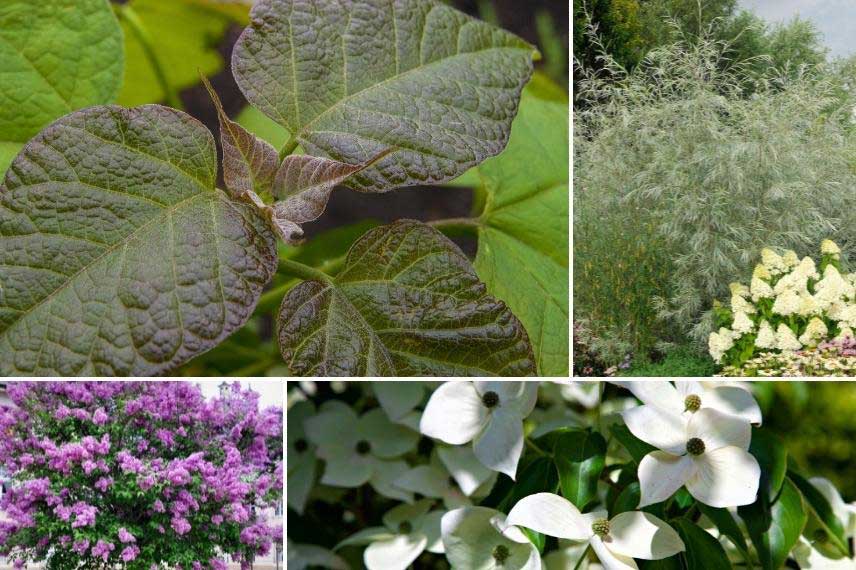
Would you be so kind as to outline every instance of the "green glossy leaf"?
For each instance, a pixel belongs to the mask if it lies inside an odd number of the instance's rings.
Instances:
[[[504,499],[497,508],[506,513],[518,502],[525,497],[534,494],[543,492],[556,493],[559,486],[559,479],[556,467],[551,458],[547,457],[537,457],[530,463],[520,470],[517,479],[510,492]]]
[[[850,556],[848,544],[842,522],[835,516],[835,512],[827,499],[815,486],[793,471],[788,471],[788,479],[799,489],[812,516],[810,523],[806,528],[808,538],[811,542],[821,537],[820,545],[823,550],[839,556]]]
[[[25,0],[4,0],[0,5],[0,117],[0,176],[24,143],[55,119],[79,108],[112,102],[116,96],[122,79],[123,64],[122,37],[119,26],[107,0],[44,0],[37,2]]]
[[[765,570],[777,570],[782,567],[790,552],[797,542],[806,524],[808,517],[802,495],[790,479],[786,479],[776,500],[770,506],[766,493],[760,493],[757,501],[751,505],[740,507],[738,512],[746,524],[749,535],[757,553],[761,566]]]
[[[0,197],[0,350],[0,372],[4,375],[149,375],[162,373],[215,346],[243,324],[250,315],[260,293],[276,268],[274,235],[251,205],[232,201],[215,187],[217,168],[214,138],[200,123],[180,112],[155,105],[131,109],[97,106],[64,117],[40,133],[11,164]]]
[[[487,294],[466,257],[454,244],[437,231],[422,223],[404,220],[369,231],[351,247],[344,266],[334,281],[305,281],[290,291],[283,300],[278,319],[278,338],[283,357],[294,374],[327,376],[452,375],[528,375],[534,373],[534,361],[525,330],[505,305]]]
[[[639,439],[631,433],[627,426],[620,424],[615,424],[610,427],[610,431],[618,442],[626,449],[637,465],[641,462],[645,455],[657,449],[655,447]]]
[[[606,441],[599,433],[588,430],[576,430],[570,429],[561,431],[556,440],[553,450],[554,460],[558,470],[562,495],[581,510],[585,510],[586,506],[597,497],[597,483],[605,464],[606,446]]]
[[[234,48],[232,66],[237,82],[248,101],[292,133],[308,154],[327,157],[349,164],[362,163],[390,146],[401,149],[351,180],[347,185],[362,191],[384,191],[403,186],[448,181],[488,157],[498,154],[506,145],[511,124],[517,110],[521,90],[531,75],[534,48],[515,36],[432,0],[346,0],[334,3],[311,0],[261,0],[254,5],[249,25]]]
[[[761,479],[759,488],[766,491],[771,502],[778,494],[784,481],[787,470],[788,457],[787,450],[780,438],[767,429],[752,427],[752,437],[749,452],[756,458],[761,468]]]
[[[236,21],[245,20],[249,7],[238,2],[219,3],[208,0],[132,0],[128,3],[138,18],[146,34],[152,38],[152,47],[170,86],[178,91],[199,83],[200,74],[211,76],[224,69],[225,62],[218,49],[218,45],[230,25]],[[122,23],[125,39],[126,67],[125,79],[117,102],[125,106],[165,101],[166,95],[157,77],[155,69],[141,42],[137,32],[123,19]]]
[[[639,504],[641,499],[641,488],[639,482],[632,482],[625,487],[618,495],[613,505],[611,512],[612,516],[625,512],[637,510]]]
[[[685,544],[686,549],[682,554],[675,556],[685,558],[687,568],[711,570],[731,570],[732,566],[723,547],[714,537],[692,522],[686,519],[681,518],[672,520],[671,524],[678,533]]]
[[[477,168],[486,197],[485,207],[480,219],[478,251],[474,266],[492,294],[505,301],[522,321],[532,340],[540,375],[563,376],[568,375],[569,283],[569,178],[568,104],[547,101],[531,95],[528,88],[524,92],[519,113],[513,124],[508,148],[499,156],[488,160]]]
[[[698,502],[696,504],[702,514],[704,514],[710,521],[714,523],[721,533],[727,537],[741,552],[745,558],[748,554],[748,546],[741,530],[734,518],[728,509],[711,507],[702,503]]]

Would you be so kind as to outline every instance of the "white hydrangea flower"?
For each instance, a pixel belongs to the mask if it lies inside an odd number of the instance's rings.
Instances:
[[[721,327],[718,332],[711,333],[708,342],[709,352],[714,361],[719,363],[726,352],[734,346],[734,332],[726,328]]]
[[[770,349],[775,348],[777,343],[775,333],[770,325],[766,320],[762,320],[759,327],[758,333],[755,340],[755,347]]]
[[[841,322],[852,328],[856,328],[856,304],[852,304],[843,308],[839,311],[836,314],[835,318]]]
[[[831,255],[838,259],[840,255],[840,249],[832,240],[826,239],[821,242],[821,253],[825,255]]]
[[[447,512],[441,520],[441,531],[446,557],[453,570],[542,570],[541,562],[538,550],[520,529],[507,523],[505,514],[485,507],[465,507]]]
[[[814,316],[808,324],[806,329],[803,334],[799,337],[799,341],[805,346],[816,346],[821,341],[825,339],[828,331],[826,326],[820,318]]]
[[[622,387],[633,393],[644,405],[633,407],[621,413],[627,425],[659,421],[659,415],[649,416],[650,409],[654,408],[671,415],[679,417],[688,422],[693,414],[703,409],[713,409],[725,414],[739,417],[752,424],[761,425],[762,421],[761,410],[751,392],[742,386],[724,384],[720,381],[710,382],[688,381],[677,381],[673,384],[667,381],[636,382],[632,381],[612,381],[611,383]]]
[[[758,277],[753,277],[750,284],[750,290],[753,302],[757,302],[762,298],[771,298],[775,296],[773,288],[765,281]]]
[[[754,330],[754,323],[745,312],[738,312],[734,315],[734,319],[732,325],[732,330],[737,334],[734,336],[740,336],[753,330]]]
[[[388,488],[386,475],[394,467],[389,460],[400,456],[415,448],[419,438],[417,433],[404,426],[392,423],[380,408],[376,408],[359,417],[350,407],[340,401],[329,401],[324,404],[319,413],[305,422],[306,433],[310,441],[317,445],[317,456],[325,460],[325,468],[321,484],[343,487],[358,487],[370,481],[380,493]]]
[[[854,338],[854,334],[852,330],[849,326],[844,325],[840,329],[839,334],[834,338],[837,340],[844,340],[848,338]]]
[[[602,510],[583,514],[567,499],[551,493],[536,493],[520,500],[509,512],[507,520],[508,525],[520,526],[557,538],[588,542],[606,570],[630,570],[638,567],[633,559],[656,560],[667,558],[685,550],[685,546],[677,532],[665,522],[653,515],[639,511],[623,512],[609,520],[607,511]]]
[[[783,316],[787,316],[798,313],[801,305],[800,297],[796,290],[789,288],[778,294],[775,300],[772,308],[773,312]]]
[[[474,382],[446,382],[431,395],[420,422],[420,430],[423,434],[453,445],[460,445],[473,440],[475,456],[487,467],[506,474],[514,480],[524,443],[522,421],[530,414],[536,403],[538,383],[534,382],[494,381]]]
[[[638,469],[641,492],[640,508],[666,500],[682,486],[700,502],[715,507],[731,507],[750,504],[755,501],[759,484],[760,470],[758,462],[748,451],[751,438],[751,424],[745,419],[710,408],[700,410],[692,415],[688,421],[678,415],[667,413],[652,406],[647,406],[644,414],[627,412],[623,414],[628,428],[638,438],[658,448],[644,457]]]
[[[750,289],[746,286],[738,282],[733,282],[729,284],[729,288],[732,296],[748,297],[750,293]]]
[[[816,297],[807,292],[799,294],[800,302],[800,306],[798,310],[798,314],[806,317],[820,314],[822,311],[822,307],[817,303]]]
[[[768,281],[772,278],[772,276],[767,268],[762,264],[756,264],[755,268],[754,268],[752,277],[763,280]]]
[[[808,293],[808,277],[799,271],[799,267],[797,269],[790,273],[784,275],[778,280],[773,288],[774,293],[778,295],[786,291],[792,291],[798,294],[803,293]]]
[[[753,314],[757,311],[753,304],[749,302],[741,295],[732,295],[731,302],[731,306],[732,312],[737,313]]]
[[[363,559],[367,570],[405,570],[425,550],[434,553],[444,553],[444,547],[441,538],[441,521],[444,511],[429,511],[433,501],[426,499],[410,505],[400,505],[387,512],[383,517],[384,527],[372,527],[365,529],[337,544],[336,549],[350,545],[370,545],[364,550]]]
[[[764,248],[761,250],[762,264],[769,272],[773,276],[780,274],[786,271],[787,267],[782,257],[770,248]]]
[[[315,406],[311,402],[303,400],[296,403],[288,409],[288,423],[286,452],[287,458],[287,504],[298,513],[302,514],[311,489],[315,482],[317,462],[315,447],[307,438],[304,423],[315,414]]]
[[[839,303],[845,299],[853,297],[854,293],[854,287],[840,275],[839,272],[833,265],[829,265],[825,268],[823,277],[815,286],[815,297],[823,310],[835,303]]]
[[[816,270],[816,265],[814,259],[806,255],[800,262],[795,269],[793,273],[797,273],[806,279],[810,278],[815,280],[819,279],[819,275]]]
[[[420,494],[425,497],[441,499],[448,510],[471,505],[469,497],[481,488],[484,495],[489,491],[489,487],[495,480],[496,474],[480,464],[468,447],[461,446],[455,448],[443,446],[447,450],[461,450],[465,455],[455,452],[444,454],[445,460],[453,462],[453,468],[447,467],[439,454],[427,465],[420,465],[409,469],[396,479],[394,485],[406,491]],[[480,480],[483,484],[472,486],[473,480]]]
[[[782,257],[783,261],[787,268],[791,269],[799,265],[799,260],[798,256],[795,251],[791,250],[787,250]]]
[[[802,345],[793,332],[788,326],[783,323],[780,323],[776,333],[776,348],[783,351],[787,351],[798,350],[802,348]]]

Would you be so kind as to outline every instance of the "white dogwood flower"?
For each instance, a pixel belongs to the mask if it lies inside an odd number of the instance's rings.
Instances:
[[[675,381],[674,385],[667,381],[632,382],[628,381],[614,381],[613,383],[629,390],[645,405],[632,408],[622,413],[625,422],[631,430],[640,429],[641,423],[660,421],[660,416],[649,414],[651,407],[680,418],[688,422],[694,413],[704,409],[713,409],[723,413],[741,418],[750,423],[758,425],[762,423],[761,410],[752,394],[742,386],[728,385],[721,382]]]
[[[289,507],[302,514],[311,489],[315,482],[317,463],[315,447],[308,439],[305,432],[305,422],[315,414],[315,407],[310,401],[300,401],[288,409],[287,419],[288,423],[286,452],[287,462],[287,502]]]
[[[475,455],[484,466],[506,474],[514,480],[518,462],[522,453],[524,442],[522,421],[530,414],[536,402],[538,384],[534,382],[492,381],[473,382],[447,382],[440,386],[431,396],[420,420],[420,430],[423,434],[453,445],[459,445],[472,441]]]
[[[599,511],[583,514],[567,499],[551,493],[537,493],[521,499],[510,511],[506,521],[508,525],[525,527],[540,533],[559,538],[588,542],[606,570],[630,570],[638,568],[633,558],[649,560],[663,559],[685,550],[685,545],[677,533],[668,524],[651,514],[638,511],[620,513],[609,521],[607,511]]]
[[[379,403],[390,419],[394,422],[399,422],[421,402],[425,394],[426,383],[420,381],[377,381],[372,383],[372,388]]]
[[[470,497],[475,495],[484,496],[489,492],[496,478],[496,473],[485,467],[477,460],[471,448],[464,446],[438,446],[429,464],[413,467],[401,474],[395,481],[396,486],[409,492],[417,493],[425,497],[442,499],[447,510],[471,505]]]
[[[425,499],[412,505],[400,505],[387,512],[383,517],[384,527],[370,527],[359,532],[341,542],[336,549],[346,546],[369,544],[362,555],[367,570],[404,570],[426,550],[433,553],[443,553],[444,549],[440,534],[440,525],[444,512],[440,511],[429,511],[433,501]]]
[[[751,438],[751,425],[746,419],[709,408],[699,410],[686,421],[684,417],[649,406],[643,406],[647,409],[644,414],[630,410],[623,414],[627,426],[636,437],[658,448],[644,457],[639,466],[638,473],[641,490],[640,508],[666,500],[682,486],[700,502],[715,507],[728,507],[744,505],[754,502],[759,485],[760,469],[758,462],[748,451]]]
[[[359,417],[350,407],[339,401],[329,401],[324,404],[319,413],[305,422],[306,433],[310,441],[317,446],[317,455],[326,462],[321,484],[343,487],[357,487],[370,481],[379,483],[379,492],[387,481],[384,472],[390,468],[389,460],[400,456],[415,448],[420,435],[407,427],[392,423],[380,408],[376,408]]]
[[[542,570],[541,562],[538,550],[519,528],[508,525],[505,514],[483,507],[466,507],[447,512],[441,520],[442,539],[446,556],[453,570]]]

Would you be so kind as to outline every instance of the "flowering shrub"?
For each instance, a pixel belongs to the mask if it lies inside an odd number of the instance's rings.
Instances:
[[[692,382],[537,383],[507,382],[382,382],[359,384],[290,385],[288,445],[289,538],[289,569],[316,568],[391,570],[445,568],[441,555],[454,570],[523,570],[593,568],[596,560],[607,570],[637,569],[637,560],[663,560],[656,567],[727,569],[737,566],[774,570],[797,561],[804,568],[852,567],[854,560],[849,541],[856,528],[856,505],[846,503],[829,480],[805,477],[782,443],[766,426],[751,386]]]
[[[178,382],[34,382],[10,384],[8,393],[17,407],[0,407],[0,465],[13,481],[0,506],[10,520],[0,519],[0,553],[10,556],[19,567],[27,561],[46,561],[49,568],[114,568],[118,563],[128,570],[165,568],[225,570],[222,554],[228,553],[248,568],[255,555],[264,555],[283,532],[264,521],[265,516],[282,498],[282,414],[279,408],[258,409],[258,396],[235,385],[218,398],[207,402],[196,385]]]
[[[727,366],[721,371],[720,376],[767,377],[809,377],[813,376],[850,377],[856,376],[856,339],[849,337],[820,343],[817,347],[796,351],[786,351],[781,353],[767,352],[751,358],[740,366]]]
[[[800,260],[795,252],[788,250],[782,256],[770,249],[763,249],[761,253],[762,261],[755,267],[749,287],[739,283],[731,283],[730,309],[715,305],[718,331],[710,334],[708,343],[710,354],[716,362],[738,369],[760,354],[772,352],[785,355],[779,362],[787,362],[793,358],[788,354],[803,349],[813,349],[828,340],[841,340],[853,338],[853,329],[856,325],[856,274],[842,274],[839,248],[829,239],[821,244],[821,261],[817,266],[813,259],[807,256]],[[763,367],[780,360],[766,358],[755,363]],[[838,368],[830,362],[831,370]]]

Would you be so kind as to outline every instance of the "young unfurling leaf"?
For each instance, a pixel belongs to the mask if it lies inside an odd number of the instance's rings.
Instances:
[[[255,207],[232,200],[215,186],[217,167],[214,141],[209,131],[186,114],[156,104],[129,109],[113,106],[92,107],[63,117],[32,140],[10,165],[0,197],[0,375],[151,375],[161,373],[216,345],[245,323],[276,266],[275,239]]]
[[[353,189],[378,192],[409,185],[446,181],[504,149],[523,87],[531,75],[534,48],[523,40],[433,0],[343,0],[335,3],[315,0],[259,0],[251,11],[251,23],[241,36],[233,51],[233,73],[247,100],[292,133],[292,145],[300,144],[309,155],[323,156],[349,164],[361,163],[389,147],[402,149],[348,180]]]
[[[290,291],[283,300],[278,319],[280,351],[293,374],[326,376],[455,375],[530,375],[535,373],[535,363],[528,337],[520,322],[502,302],[487,294],[484,284],[479,281],[469,261],[456,245],[432,228],[419,222],[405,220],[371,230],[355,243],[336,279],[327,282],[305,281]]]

